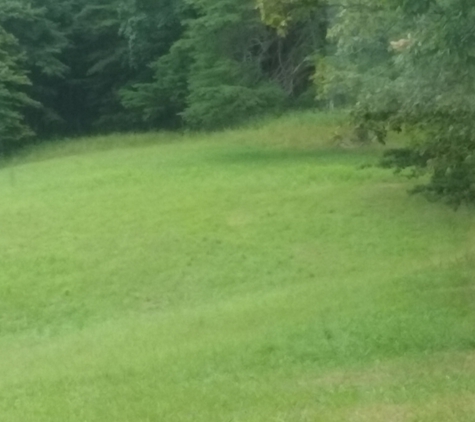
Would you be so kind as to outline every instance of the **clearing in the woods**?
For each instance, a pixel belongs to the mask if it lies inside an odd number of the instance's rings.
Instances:
[[[388,421],[470,422],[475,414],[475,218],[472,211],[450,209],[406,193],[413,182],[376,166],[380,147],[343,147],[330,143],[335,122],[330,117],[307,114],[287,117],[242,129],[213,134],[160,134],[116,136],[57,143],[30,150],[19,158],[3,164],[0,173],[0,416],[1,422],[182,422],[279,422]]]

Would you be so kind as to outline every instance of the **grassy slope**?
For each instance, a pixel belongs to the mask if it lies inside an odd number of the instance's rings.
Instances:
[[[0,173],[0,398],[1,422],[282,421],[472,421],[475,412],[474,249],[475,218],[467,211],[452,211],[405,194],[409,182],[381,169],[361,166],[375,160],[375,150],[341,150],[325,145],[334,122],[305,114],[247,129],[208,136],[147,135],[86,140],[78,143],[52,145],[34,151]]]

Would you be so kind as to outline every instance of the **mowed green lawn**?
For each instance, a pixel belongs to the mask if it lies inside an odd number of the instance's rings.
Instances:
[[[154,135],[110,137],[47,146],[33,151],[0,171],[0,422],[197,422],[474,421],[475,411],[475,218],[473,211],[449,209],[406,194],[411,182],[373,165],[379,152],[375,149],[343,149],[328,144],[327,121],[310,116],[293,117],[237,131],[208,135]]]

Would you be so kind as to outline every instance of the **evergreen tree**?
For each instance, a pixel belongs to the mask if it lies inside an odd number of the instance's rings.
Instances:
[[[38,105],[26,95],[25,88],[31,84],[23,67],[23,62],[21,53],[17,42],[13,36],[9,34],[0,26],[0,154],[4,154],[8,152],[13,148],[21,141],[31,136],[32,132],[24,121],[23,113],[27,107],[33,107]]]
[[[6,32],[13,35],[18,42],[18,46],[24,59],[24,67],[32,83],[28,90],[28,95],[39,103],[41,107],[30,108],[25,111],[25,117],[27,122],[38,134],[55,129],[61,119],[56,107],[57,97],[57,86],[67,74],[68,68],[60,59],[61,53],[67,45],[67,40],[57,24],[48,16],[52,10],[50,6],[54,3],[43,0],[28,1],[24,0],[5,0],[0,5],[0,24]]]

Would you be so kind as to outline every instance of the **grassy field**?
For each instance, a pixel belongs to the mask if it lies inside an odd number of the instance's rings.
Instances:
[[[470,210],[454,211],[406,194],[410,181],[374,166],[380,151],[376,147],[342,148],[329,143],[336,121],[331,117],[305,114],[254,125],[241,130],[214,134],[115,136],[52,144],[27,151],[0,169],[0,421],[5,422],[299,422],[368,421],[473,422],[475,417],[475,217]]]

